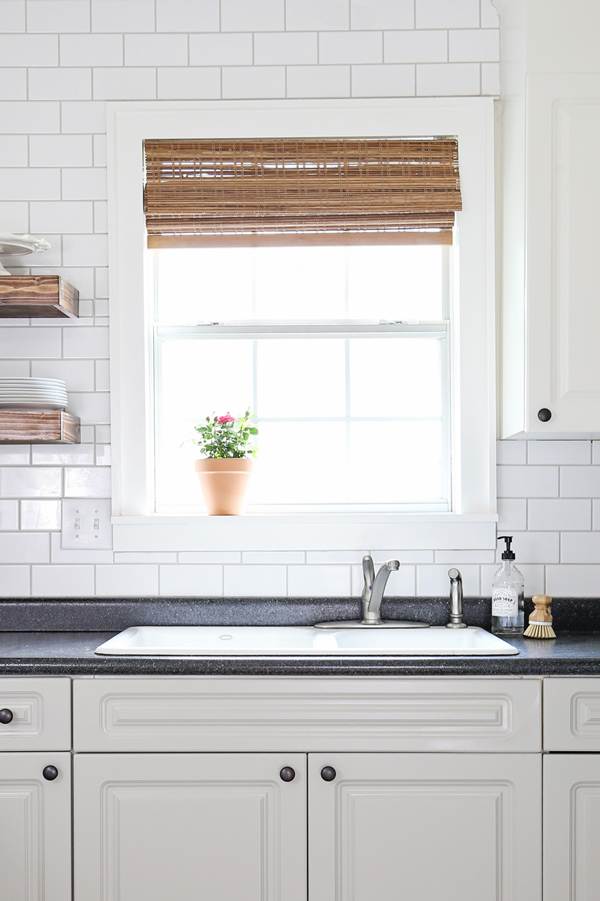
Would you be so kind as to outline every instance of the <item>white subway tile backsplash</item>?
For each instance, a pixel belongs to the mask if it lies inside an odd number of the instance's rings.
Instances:
[[[284,29],[284,0],[263,0],[259,3],[249,3],[245,0],[221,0],[221,31],[225,32],[262,31],[280,31]]]
[[[52,202],[31,202],[30,207],[30,226],[33,233],[48,232],[54,229],[63,232],[75,232],[90,233],[93,228],[93,206],[91,202],[83,202],[56,201]]]
[[[236,564],[241,562],[241,552],[229,551],[231,552],[207,551],[197,551],[195,552],[179,552],[178,557],[179,563],[214,564]]]
[[[559,534],[555,532],[532,531],[519,533],[515,531],[513,535],[514,540],[512,547],[516,555],[516,561],[519,568],[521,563],[534,564],[540,563],[545,564],[560,562],[559,539]],[[498,566],[502,563],[501,556],[504,546],[504,542],[499,542],[496,558]]]
[[[464,550],[456,551],[447,550],[443,551],[435,551],[434,555],[436,564],[446,564],[452,567],[467,564],[483,564],[495,562],[495,555],[494,551],[479,550],[477,551],[468,551]]]
[[[214,32],[219,31],[219,0],[156,0],[156,32],[179,32],[183,33],[196,32]]]
[[[62,492],[62,470],[58,467],[28,467],[3,468],[0,472],[0,492],[3,498],[61,497]]]
[[[64,478],[65,484],[64,497],[89,498],[105,498],[110,497],[111,480],[110,475],[110,469],[103,467],[67,467],[64,471]]]
[[[316,64],[318,60],[318,37],[316,33],[289,32],[276,34],[270,33],[258,33],[254,35],[254,62],[258,65],[289,65]]]
[[[480,0],[453,0],[449,2],[445,0],[416,0],[416,28],[475,28],[479,27],[480,9]]]
[[[2,167],[22,167],[27,165],[28,151],[28,140],[26,135],[2,135],[0,138],[0,158],[2,162]],[[1,212],[12,216],[13,210],[8,210],[8,207],[0,207]],[[23,204],[20,204],[26,215],[27,207]],[[13,205],[14,210],[18,209],[16,200]]]
[[[252,35],[248,33],[232,34],[189,34],[189,66],[212,66],[251,65],[253,61],[253,50]],[[260,60],[257,54],[256,63],[271,62],[271,60]],[[256,35],[255,40],[260,36]]]
[[[255,551],[244,551],[242,554],[242,562],[246,564],[305,564],[305,553],[301,551],[273,551],[269,552]]]
[[[89,565],[60,565],[53,563],[51,566],[32,566],[32,593],[34,597],[85,597],[94,595],[94,567]]]
[[[79,199],[86,200],[105,200],[107,196],[106,172],[105,168],[91,169],[69,168],[62,171],[62,197],[66,200],[75,200]]]
[[[93,73],[93,99],[98,100],[144,100],[156,98],[156,69],[150,67],[128,68],[94,68]]]
[[[575,598],[584,597],[600,597],[600,565],[567,565],[563,564],[559,566],[549,566],[546,570],[546,590],[549,595],[555,597],[571,597]]]
[[[60,174],[59,170],[46,169],[4,168],[2,172],[2,177],[0,181],[0,201],[56,200],[60,198]],[[14,272],[14,266],[9,271]]]
[[[566,499],[533,499],[528,501],[528,526],[530,530],[587,531],[591,529],[591,499],[578,499],[574,500]]]
[[[109,360],[99,360],[95,362],[95,385],[96,391],[108,391],[110,387],[109,378]]]
[[[61,336],[59,330],[40,327],[24,327],[18,326],[0,330],[0,356],[5,359],[18,358],[59,358],[61,354]]]
[[[60,63],[61,67],[102,66],[123,66],[123,39],[121,35],[111,34],[88,34],[86,35],[60,35]]]
[[[289,66],[287,70],[287,96],[291,98],[306,98],[345,97],[350,96],[350,66]]]
[[[30,137],[29,147],[30,151],[30,165],[36,167],[67,167],[90,166],[92,162],[92,137],[87,135],[35,135]]]
[[[558,497],[558,467],[550,466],[502,466],[497,467],[498,497],[525,497],[529,498],[546,497]]]
[[[96,442],[110,444],[111,440],[111,431],[109,425],[97,425],[95,428],[95,438]]]
[[[85,422],[92,424],[100,424],[104,423],[108,424],[110,420],[110,398],[108,393],[88,392],[90,393],[79,393],[71,392],[69,395],[69,411],[76,415]]]
[[[0,501],[0,531],[17,531],[19,528],[19,501],[15,499],[16,500],[6,500]]]
[[[347,597],[351,590],[351,571],[349,566],[332,565],[324,566],[302,565],[288,565],[288,596],[293,597]]]
[[[61,533],[50,533],[51,563],[68,564],[113,564],[113,550],[95,550],[91,549],[73,550],[64,550],[61,546]]]
[[[527,500],[524,498],[498,498],[498,532],[524,531],[527,527]]]
[[[61,504],[60,500],[29,500],[23,499],[20,503],[20,526],[21,530],[55,531],[61,529]]]
[[[219,597],[223,595],[223,567],[218,565],[211,565],[177,564],[177,565],[160,565],[160,595],[175,597]]]
[[[567,440],[562,441],[548,440],[528,441],[528,463],[533,464],[591,464],[591,442],[587,441]]]
[[[40,68],[29,71],[29,97],[33,100],[91,100],[92,94],[91,69],[87,68],[68,69],[56,68]]]
[[[324,32],[319,35],[319,64],[338,64],[379,63],[383,61],[383,41],[381,32]]]
[[[499,97],[500,95],[500,67],[499,63],[481,63],[481,95]]]
[[[54,34],[12,34],[8,35],[0,33],[0,56],[3,66],[26,67],[58,66],[58,36]]]
[[[224,595],[232,597],[282,597],[286,595],[287,584],[286,573],[286,567],[282,565],[246,565],[242,564],[237,566],[224,565]]]
[[[238,67],[222,68],[222,84],[223,98],[227,99],[278,98],[285,96],[285,67],[253,66],[251,67]]]
[[[114,562],[119,564],[136,563],[171,563],[175,564],[177,561],[177,554],[174,552],[165,552],[161,553],[151,552],[142,553],[128,552],[118,552],[114,554]]]
[[[96,565],[96,593],[98,597],[107,596],[147,596],[158,595],[159,589],[158,564],[153,564],[103,565]]]
[[[66,133],[101,133],[106,131],[106,103],[102,101],[66,101],[61,103],[61,132]]]
[[[115,0],[91,0],[92,22],[92,32],[153,32],[155,28],[155,4],[153,0]]]
[[[350,0],[350,23],[352,29],[410,29],[414,27],[414,0],[368,0]]]
[[[31,461],[31,445],[14,445],[0,445],[0,467],[10,465],[28,465]]]
[[[499,33],[497,29],[450,29],[449,34],[449,62],[497,62],[499,58]]]
[[[348,0],[308,0],[285,0],[286,18],[286,30],[295,31],[304,31],[315,30],[319,31],[334,30],[344,31],[350,27],[350,10]],[[237,0],[238,3],[244,0]]]
[[[63,261],[65,265],[102,266],[106,265],[108,260],[107,239],[106,235],[79,235],[65,234],[63,238]]]
[[[518,465],[527,463],[527,442],[518,440],[505,440],[496,442],[496,456],[498,464],[505,464]],[[552,462],[544,460],[539,462]]]
[[[26,27],[25,0],[2,0],[2,30],[5,34],[9,33],[24,32]]]
[[[44,445],[36,445],[32,446],[32,463],[35,465],[73,465],[94,466],[94,448],[93,444],[80,444],[78,445],[66,445],[62,446]]]
[[[216,99],[220,97],[221,89],[220,69],[207,67],[182,67],[158,69],[158,99]]]
[[[0,566],[0,596],[12,598],[31,597],[31,572],[29,566],[21,565],[7,565],[5,566]]]
[[[107,164],[107,153],[106,136],[103,134],[97,134],[93,136],[93,165],[97,167],[105,167]]]
[[[600,466],[563,466],[560,470],[560,497],[600,497]]]
[[[91,391],[94,387],[94,362],[90,360],[73,360],[39,361],[33,360],[31,367],[31,376],[39,378],[63,379],[66,383],[67,391]]]
[[[403,97],[414,96],[415,90],[415,67],[411,65],[358,65],[352,67],[352,97]]]
[[[537,594],[543,594],[546,590],[546,580],[545,575],[548,568],[543,565],[524,564],[517,561],[518,567],[523,575],[524,579],[524,585],[525,597],[529,598]],[[497,563],[490,566],[482,566],[481,571],[481,597],[491,597],[492,592],[491,585],[494,574],[498,570],[499,566]]]
[[[384,63],[437,63],[446,62],[448,57],[448,37],[446,31],[438,30],[424,31],[391,31],[384,34]]]
[[[44,563],[49,561],[49,535],[43,534],[18,532],[14,533],[4,532],[1,537],[0,544],[0,564],[25,564]]]
[[[90,8],[89,3],[78,0],[27,0],[27,33],[43,33],[88,32],[90,28]],[[2,21],[2,30],[4,30],[4,21]]]
[[[417,96],[457,96],[480,95],[480,66],[475,63],[449,63],[445,64],[417,64]]]
[[[124,42],[125,52],[125,66],[179,66],[186,65],[188,61],[188,38],[186,34],[134,34],[125,36]]]
[[[560,563],[575,564],[579,563],[588,564],[596,563],[600,565],[600,532],[565,532],[561,534],[561,550]]]
[[[95,449],[95,464],[98,466],[111,466],[111,445],[96,444]]]
[[[21,102],[9,101],[0,101],[0,134],[36,134],[55,133],[60,130],[60,104],[55,101],[25,101]]]
[[[2,67],[0,70],[0,100],[27,100],[27,69],[8,68]]]
[[[444,597],[448,595],[450,584],[448,574],[449,565],[418,565],[416,569],[417,576],[416,591],[416,596],[427,596]],[[479,567],[473,564],[468,564],[460,567],[463,584],[464,596],[478,596],[480,588],[480,572]]]
[[[499,24],[499,16],[498,11],[494,5],[493,0],[480,0],[481,9],[480,14],[480,23],[482,28],[498,28]]]
[[[391,573],[386,590],[386,596],[415,598],[416,594],[416,567],[413,565],[407,565],[403,564],[398,571]],[[352,597],[359,597],[362,593],[364,582],[362,567],[358,566],[352,566]],[[376,566],[381,564],[382,561],[376,561]]]

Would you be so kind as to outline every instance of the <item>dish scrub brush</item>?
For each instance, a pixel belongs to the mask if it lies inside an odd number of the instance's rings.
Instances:
[[[552,626],[552,617],[550,607],[552,600],[549,596],[543,595],[539,595],[532,598],[535,608],[534,612],[530,615],[528,628],[524,632],[525,637],[540,639],[552,639],[557,637]]]

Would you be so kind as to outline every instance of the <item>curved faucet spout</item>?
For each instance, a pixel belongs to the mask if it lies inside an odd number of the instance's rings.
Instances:
[[[377,625],[382,623],[380,612],[385,588],[391,572],[399,570],[400,564],[398,560],[390,560],[381,566],[370,586],[367,588],[367,580],[365,577],[365,586],[362,597],[363,605],[363,624],[373,625]],[[367,572],[374,573],[372,558],[368,557],[363,557],[363,570],[366,576]]]

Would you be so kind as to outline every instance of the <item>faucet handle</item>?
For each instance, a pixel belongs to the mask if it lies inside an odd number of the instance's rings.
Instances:
[[[371,591],[372,589],[375,578],[374,562],[370,555],[364,555],[362,559],[362,565],[364,581],[364,587],[365,591]]]

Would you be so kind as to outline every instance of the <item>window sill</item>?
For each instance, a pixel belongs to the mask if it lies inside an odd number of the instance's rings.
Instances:
[[[399,514],[324,514],[252,515],[238,517],[152,516],[119,516],[113,518],[114,551],[289,551],[293,550],[308,551],[339,550],[363,552],[380,550],[488,550],[496,548],[496,514],[409,513]]]

